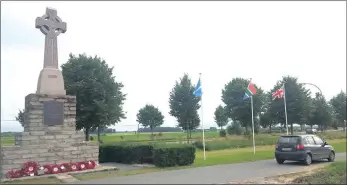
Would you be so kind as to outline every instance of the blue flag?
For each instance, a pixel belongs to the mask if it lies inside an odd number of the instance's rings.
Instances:
[[[201,97],[202,95],[202,91],[201,87],[200,78],[197,84],[194,92],[193,93],[194,96]]]

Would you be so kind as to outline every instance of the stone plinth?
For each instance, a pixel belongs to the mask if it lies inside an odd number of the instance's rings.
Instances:
[[[75,130],[76,118],[76,96],[49,96],[33,94],[28,94],[25,99],[25,107],[24,120],[25,124],[24,131],[15,137],[16,139],[16,146],[2,146],[1,149],[1,173],[2,175],[6,174],[9,170],[22,168],[23,164],[29,161],[37,161],[40,165],[69,162],[77,162],[91,160],[98,162],[99,148],[98,143],[91,141],[85,141],[85,136],[83,132]],[[43,118],[44,114],[43,105],[44,101],[52,101],[63,102],[64,108],[64,117],[62,125],[48,126],[43,123]]]

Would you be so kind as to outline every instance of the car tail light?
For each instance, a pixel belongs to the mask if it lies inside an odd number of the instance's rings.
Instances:
[[[297,146],[297,150],[302,150],[304,147],[304,145],[302,144],[298,145]]]

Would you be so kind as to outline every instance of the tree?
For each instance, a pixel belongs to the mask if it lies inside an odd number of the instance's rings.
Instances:
[[[219,105],[216,109],[214,113],[214,117],[215,121],[220,128],[222,129],[223,126],[227,125],[228,121],[228,117],[226,112],[223,106]]]
[[[102,59],[96,56],[95,57],[87,56],[84,54],[76,56],[70,54],[67,62],[61,66],[64,79],[66,92],[70,95],[77,95],[76,115],[77,113],[76,122],[76,129],[79,130],[84,129],[86,137],[86,140],[89,140],[89,135],[90,131],[98,128],[99,127],[103,128],[118,123],[122,119],[126,118],[122,107],[127,95],[122,93],[123,84],[115,81],[115,77],[113,74],[113,67],[109,67],[107,63]]]
[[[242,128],[239,122],[233,122],[232,124],[227,127],[227,131],[229,135],[233,135],[233,134],[237,135],[241,135],[242,133]]]
[[[270,109],[272,101],[272,97],[271,92],[268,92],[264,94],[264,99],[262,112],[259,115],[259,125],[263,127],[264,128],[269,128],[270,134],[272,131],[272,125],[273,127],[276,123],[275,119],[274,118],[271,114]]]
[[[327,128],[327,126],[331,124],[332,118],[329,105],[328,104],[325,99],[320,93],[316,93],[316,96],[313,101],[313,104],[315,108],[313,112],[312,113],[311,122],[317,124],[320,130],[323,131]]]
[[[137,122],[143,126],[144,127],[149,127],[153,137],[153,129],[157,127],[162,125],[164,121],[164,117],[157,107],[155,107],[152,105],[146,105],[146,106],[140,109],[137,115]]]
[[[293,127],[294,123],[302,124],[302,120],[305,119],[305,115],[307,115],[308,108],[308,104],[310,93],[310,91],[304,88],[303,85],[298,83],[296,77],[285,76],[282,80],[278,81],[271,91],[272,93],[280,88],[285,84],[285,91],[287,110],[287,114],[288,126],[290,126],[291,135],[294,132]],[[285,124],[285,119],[284,100],[277,98],[271,102],[270,109],[271,114],[277,121],[283,125]]]
[[[246,128],[246,132],[249,133],[248,127],[250,129],[252,125],[252,120],[251,105],[250,98],[246,100],[243,100],[243,97],[247,88],[249,81],[245,79],[241,78],[234,78],[231,82],[227,83],[222,91],[222,100],[226,106],[225,106],[228,117],[235,121],[239,121],[242,126]],[[264,94],[262,89],[253,84],[257,88],[257,93],[253,97],[253,102],[254,118],[256,118],[262,110],[264,105]]]
[[[24,115],[25,109],[21,109],[23,110],[19,110],[18,114],[15,118],[17,122],[18,121],[22,126],[23,128],[24,126]]]
[[[340,93],[333,97],[330,101],[331,107],[332,105],[333,112],[336,118],[336,119],[340,122],[341,126],[342,124],[345,131],[345,128],[344,120],[346,120],[346,102],[347,98],[346,97],[346,93],[342,91]]]
[[[174,117],[175,117],[178,123],[178,126],[182,128],[183,130],[187,131],[187,140],[189,143],[189,135],[191,134],[191,130],[196,129],[200,124],[200,119],[197,111],[200,107],[199,102],[201,98],[193,95],[195,88],[192,84],[188,74],[184,74],[180,80],[176,82],[171,92],[170,91],[170,96],[169,100],[170,110],[169,114]]]

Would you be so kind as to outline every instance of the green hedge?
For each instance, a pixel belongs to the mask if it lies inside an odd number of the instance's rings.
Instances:
[[[159,167],[166,167],[179,165],[180,166],[189,165],[193,163],[195,159],[195,148],[191,145],[181,145],[177,144],[173,145],[163,144],[158,143],[146,144],[123,143],[111,144],[100,145],[99,150],[99,163],[109,162],[113,162],[129,164],[140,163],[150,163],[154,164]]]
[[[145,144],[132,144],[122,143],[118,143],[116,144],[100,145],[99,150],[99,160],[101,163],[106,162],[113,162],[130,164],[135,163],[152,163],[153,159],[153,145]]]
[[[188,145],[180,145],[174,146],[170,145],[172,146],[163,146],[154,148],[153,163],[154,161],[155,166],[160,167],[170,167],[178,165],[179,166],[184,166],[193,164],[195,159],[195,154],[196,150],[194,146]]]

